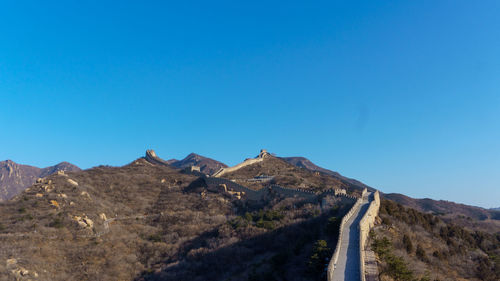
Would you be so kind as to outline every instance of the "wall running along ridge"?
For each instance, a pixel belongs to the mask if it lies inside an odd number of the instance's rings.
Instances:
[[[367,255],[367,251],[365,249],[367,239],[371,228],[374,226],[375,220],[379,212],[380,204],[380,198],[379,191],[377,191],[372,195],[373,199],[370,204],[368,209],[359,224],[360,238],[360,271],[361,281],[367,281],[367,273],[369,273],[370,277],[378,276],[376,267],[372,269],[376,272],[366,272],[366,267],[365,263],[370,264],[375,264],[376,266],[376,261],[374,259],[374,255]]]
[[[362,192],[361,198],[358,198],[347,214],[342,218],[339,230],[339,234],[337,244],[334,252],[328,266],[327,273],[327,280],[329,281],[333,281],[333,275],[336,263],[337,263],[338,258],[340,250],[342,235],[343,229],[345,224],[358,209],[359,209],[363,199],[362,198],[366,195],[367,191],[366,187]]]
[[[306,189],[299,189],[287,188],[276,185],[272,185],[266,188],[258,190],[253,190],[226,179],[220,178],[223,174],[237,170],[249,165],[263,161],[269,153],[262,149],[260,153],[256,158],[248,159],[234,167],[222,168],[211,177],[201,175],[206,184],[210,186],[225,184],[231,190],[245,193],[245,197],[251,200],[260,200],[264,198],[267,193],[272,192],[288,197],[303,197],[307,199],[315,199],[325,195],[331,194],[335,196],[341,196],[349,199],[356,200],[354,204],[346,215],[342,219],[340,226],[338,239],[336,248],[328,266],[327,276],[329,281],[333,281],[333,273],[338,259],[341,243],[343,229],[345,224],[360,207],[363,200],[367,193],[367,188],[363,189],[361,198],[357,198],[346,194],[345,190],[337,189],[330,189],[320,193],[316,193]],[[366,281],[365,270],[365,261],[367,261],[365,250],[365,244],[371,227],[373,227],[375,219],[378,214],[380,203],[379,191],[377,191],[372,195],[373,199],[367,211],[359,223],[360,239],[360,265],[361,281]],[[152,163],[170,166],[167,162],[158,157],[153,150],[147,150],[145,159]]]
[[[145,159],[149,162],[155,164],[170,166],[167,162],[157,156],[154,150],[147,150],[146,153]]]
[[[220,170],[213,174],[213,177],[219,177],[223,175],[224,174],[232,172],[240,169],[246,166],[247,166],[260,162],[262,162],[266,156],[270,155],[266,150],[262,149],[257,157],[255,158],[246,159],[245,161],[232,167],[222,168]]]
[[[223,184],[231,190],[245,193],[245,198],[252,200],[261,200],[270,191],[288,197],[301,197],[311,199],[327,195],[341,196],[349,199],[356,200],[356,197],[346,194],[346,190],[335,188],[326,190],[319,193],[314,192],[307,189],[293,188],[288,188],[277,185],[273,185],[259,190],[254,190],[241,185],[233,181],[223,178],[215,177],[215,175],[221,175],[221,171],[229,168],[223,168],[213,176],[208,176],[202,173],[195,171],[186,171],[192,174],[197,175],[204,180],[207,185],[214,187]],[[165,165],[170,167],[167,161],[165,161],[156,155],[155,150],[147,150],[144,159],[153,164]],[[262,150],[257,157],[253,159],[248,159],[244,162],[228,169],[230,169],[238,167],[238,169],[251,164],[262,161],[266,156],[270,155],[266,150]],[[223,173],[236,170],[237,169],[226,171]],[[242,166],[239,165],[246,163],[248,163]],[[253,160],[259,160],[257,161],[251,161]]]
[[[348,199],[356,200],[356,197],[346,194],[344,190],[334,189],[329,189],[325,191],[318,193],[305,189],[300,189],[288,188],[277,185],[271,185],[265,188],[258,190],[254,190],[246,187],[227,179],[203,176],[200,178],[202,178],[208,186],[215,187],[219,185],[224,184],[231,190],[245,193],[244,197],[248,198],[246,199],[257,201],[265,198],[268,193],[271,192],[281,195],[285,197],[300,197],[312,200],[327,195],[340,196],[344,197]]]

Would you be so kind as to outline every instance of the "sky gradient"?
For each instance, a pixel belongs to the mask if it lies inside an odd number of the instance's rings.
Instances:
[[[66,160],[86,169],[101,164],[122,165],[142,156],[147,148],[153,148],[161,158],[182,158],[192,151],[233,165],[265,148],[280,156],[304,156],[319,165],[357,179],[384,192],[396,192],[419,198],[443,199],[485,207],[500,207],[500,1],[434,1],[316,1],[312,4],[301,1],[254,1],[243,3],[232,1],[184,1],[180,4],[162,1],[73,1],[0,1],[0,158],[37,166],[47,166]]]

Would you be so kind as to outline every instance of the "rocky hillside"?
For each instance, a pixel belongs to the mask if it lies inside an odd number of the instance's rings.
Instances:
[[[315,191],[333,188],[345,188],[350,195],[359,195],[359,187],[325,173],[295,166],[280,158],[269,155],[260,161],[223,174],[220,178],[198,176],[201,174],[178,169],[160,158],[151,150],[145,156],[121,167],[100,166],[84,171],[54,173],[41,179],[12,199],[0,204],[0,280],[133,280],[137,281],[164,280],[192,281],[219,280],[245,281],[254,280],[285,280],[294,281],[325,280],[325,269],[335,247],[341,219],[353,204],[354,199],[330,194],[308,197],[280,194],[267,187],[272,184]],[[379,258],[382,280],[497,280],[500,228],[487,232],[479,231],[475,217],[465,218],[471,223],[467,228],[453,224],[441,216],[410,209],[389,200],[384,200],[377,226],[371,238]],[[238,184],[251,189],[267,191],[266,196],[253,200],[246,194],[231,189],[231,185],[219,182]]]
[[[422,212],[435,214],[448,221],[453,221],[469,229],[473,229],[477,228],[488,232],[497,231],[500,226],[500,209],[486,209],[478,207],[441,200],[426,199],[416,199],[400,194],[392,193],[381,195],[385,198],[390,199],[398,203]],[[312,171],[316,171],[322,174],[328,175],[342,182],[351,187],[372,189],[372,188],[356,180],[344,177],[338,173],[318,166],[306,158],[302,157],[282,157],[282,159],[295,166]]]
[[[391,281],[396,280],[403,281],[426,280],[474,280],[493,281],[500,280],[500,228],[497,228],[495,234],[474,230],[469,230],[452,222],[443,220],[438,216],[427,213],[423,213],[386,199],[382,201],[380,212],[380,222],[371,234],[370,243],[378,258],[381,280]]]
[[[403,205],[425,213],[430,213],[438,216],[444,220],[453,222],[469,229],[480,229],[484,231],[491,232],[499,231],[500,227],[500,211],[499,211],[461,204],[443,200],[421,199],[416,199],[400,194],[393,193],[389,194],[382,194],[383,197]]]
[[[192,166],[196,166],[200,167],[200,172],[210,175],[216,172],[222,168],[228,167],[223,163],[191,152],[188,156],[181,160],[172,159],[165,161],[174,167],[179,168],[187,168]]]
[[[221,188],[211,189],[195,176],[161,163],[152,163],[144,157],[122,167],[102,166],[83,171],[52,174],[42,179],[11,200],[0,205],[0,242],[3,246],[0,252],[0,280],[212,280],[318,280],[324,273],[324,257],[330,256],[335,244],[339,220],[352,204],[334,196],[312,200],[269,196],[264,200],[256,202],[237,197]]]
[[[342,188],[348,190],[348,192],[357,192],[360,190],[358,186],[354,186],[347,182],[331,176],[327,174],[298,167],[291,164],[281,158],[268,154],[263,161],[252,164],[241,168],[235,171],[224,174],[222,177],[250,186],[256,189],[262,188],[271,184],[275,184],[290,188],[301,188],[308,189],[312,191],[320,191],[333,188]],[[259,180],[261,177],[269,180]]]
[[[343,176],[337,172],[326,169],[318,166],[306,158],[302,157],[282,157],[280,158],[297,167],[306,169],[310,171],[322,173],[328,175],[359,189],[366,188],[373,191],[374,189],[366,185],[361,182],[354,179],[348,178]]]
[[[63,162],[56,165],[44,168],[39,168],[31,166],[18,164],[10,160],[0,161],[0,201],[4,200],[8,200],[20,193],[26,188],[36,182],[36,179],[48,176],[57,172],[58,171],[66,171],[71,172],[80,170],[78,167],[67,162]]]

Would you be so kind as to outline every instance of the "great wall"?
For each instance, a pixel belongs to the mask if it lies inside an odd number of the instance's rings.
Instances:
[[[267,157],[271,155],[264,149],[262,149],[259,154],[256,158],[251,158],[247,159],[243,162],[232,167],[222,168],[220,170],[213,174],[213,177],[219,177],[227,173],[229,173],[237,170],[242,168],[256,163],[261,162]]]
[[[154,150],[147,150],[144,158],[149,162],[155,164],[165,165],[169,166],[169,163],[166,161],[162,159],[157,156]]]
[[[368,192],[366,188],[362,191],[361,197],[359,198],[346,194],[345,190],[333,188],[319,193],[316,193],[306,189],[300,189],[288,188],[277,185],[271,185],[265,188],[258,190],[254,190],[246,187],[227,179],[221,178],[224,174],[235,171],[249,165],[263,161],[270,154],[265,150],[261,150],[260,154],[255,158],[248,159],[234,167],[222,168],[211,176],[195,173],[206,183],[207,187],[216,188],[223,185],[225,191],[235,191],[241,194],[248,200],[260,200],[264,198],[266,194],[273,193],[281,195],[285,197],[300,197],[310,201],[328,195],[340,196],[354,203],[348,213],[342,218],[336,247],[328,265],[327,272],[327,281],[378,281],[378,270],[374,252],[366,248],[370,229],[373,227],[380,208],[380,198],[379,191],[372,192]],[[164,165],[169,165],[168,163],[157,156],[152,150],[148,150],[145,159],[152,163]]]
[[[369,207],[359,224],[360,250],[360,263],[361,281],[374,281],[378,280],[378,269],[377,264],[375,259],[375,255],[373,251],[367,249],[366,244],[369,235],[370,229],[374,227],[376,216],[377,218],[380,206],[380,198],[379,191],[377,191],[369,196],[373,197],[372,198]]]
[[[339,229],[338,239],[337,244],[331,259],[328,266],[327,273],[328,281],[336,280],[334,278],[334,270],[335,270],[339,255],[343,239],[342,238],[345,226],[354,213],[358,211],[362,201],[363,195],[364,197],[366,193],[366,189],[364,189],[362,193],[362,197],[357,199],[356,201],[347,214],[342,218],[341,223]]]
[[[342,218],[337,245],[328,267],[327,273],[328,281],[348,281],[352,280],[371,281],[378,281],[378,270],[374,252],[366,248],[370,229],[374,226],[376,218],[378,214],[380,205],[380,196],[378,191],[371,193],[364,189],[361,198],[358,198],[349,212]]]

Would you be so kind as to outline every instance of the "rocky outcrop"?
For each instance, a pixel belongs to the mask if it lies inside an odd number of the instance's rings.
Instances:
[[[94,226],[94,222],[89,218],[85,215],[83,216],[74,216],[73,219],[77,222],[80,227],[84,228],[88,228],[92,229]]]
[[[4,200],[8,200],[19,194],[28,187],[35,183],[38,178],[43,178],[49,175],[62,171],[71,172],[80,171],[79,168],[67,162],[63,162],[56,165],[45,168],[39,168],[31,166],[18,164],[10,160],[0,161],[0,201]]]
[[[11,258],[6,260],[6,267],[8,268],[15,279],[13,280],[31,280],[30,277],[32,278],[36,278],[38,277],[38,273],[34,271],[30,271],[23,267],[19,265],[18,264],[18,260],[14,258]],[[24,279],[27,278],[29,279]]]
[[[74,186],[78,186],[78,182],[74,181],[76,180],[71,179],[67,179],[67,182]]]

